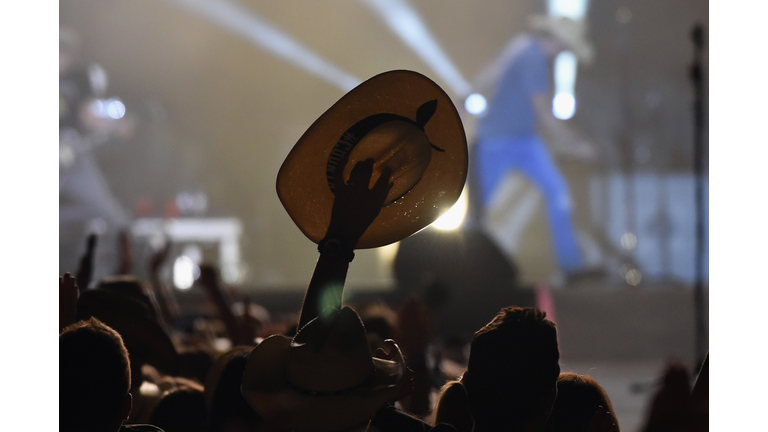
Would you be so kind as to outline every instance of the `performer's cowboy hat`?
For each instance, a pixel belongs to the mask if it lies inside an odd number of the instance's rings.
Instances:
[[[397,70],[380,74],[364,82],[345,95],[314,122],[295,145],[280,168],[277,179],[277,193],[288,214],[307,237],[317,243],[324,238],[329,224],[334,195],[334,174],[342,169],[345,183],[355,162],[371,158],[375,160],[371,187],[385,167],[391,167],[393,186],[379,215],[360,239],[355,248],[373,248],[396,242],[426,227],[449,209],[458,199],[466,180],[468,155],[465,132],[457,111],[447,94],[429,78],[413,71]]]
[[[129,277],[120,277],[102,281],[96,289],[87,290],[80,295],[77,306],[77,319],[81,320],[95,317],[116,331],[120,334],[132,358],[141,358],[161,372],[170,375],[178,374],[179,356],[170,338],[158,321],[156,311],[150,299],[143,291],[140,281]]]
[[[529,22],[532,29],[543,31],[550,34],[562,43],[565,47],[576,55],[578,59],[588,65],[592,63],[594,59],[594,48],[587,38],[586,31],[586,26],[582,21],[578,21],[565,17],[556,17],[536,15],[529,18]]]
[[[285,429],[298,432],[326,432],[342,430],[364,423],[396,395],[405,369],[404,360],[398,347],[392,360],[373,358],[363,325],[355,311],[346,307],[328,317],[315,318],[299,330],[293,340],[281,335],[270,336],[251,351],[242,382],[242,393],[251,406],[268,421]]]

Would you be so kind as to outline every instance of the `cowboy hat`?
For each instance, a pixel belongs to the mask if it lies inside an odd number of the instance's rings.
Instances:
[[[281,335],[275,335],[263,340],[251,353],[242,380],[242,393],[250,405],[268,421],[285,429],[298,432],[327,432],[343,430],[364,423],[396,395],[405,369],[404,360],[398,347],[391,361],[372,357],[364,327],[357,313],[348,306],[325,317],[315,318],[299,330],[293,340]]]
[[[380,213],[357,243],[356,248],[373,248],[396,242],[426,227],[449,209],[458,199],[466,180],[468,155],[465,132],[458,113],[449,96],[429,78],[413,71],[395,70],[372,77],[346,94],[315,121],[298,141],[286,158],[277,175],[277,194],[289,215],[304,234],[316,244],[323,239],[329,224],[334,197],[334,177],[340,169],[345,183],[354,164],[372,157],[375,162],[370,185],[374,185],[383,168],[392,168],[392,187]]]
[[[178,372],[179,364],[178,354],[170,338],[157,320],[157,315],[148,296],[142,292],[140,282],[124,278],[100,282],[98,288],[87,290],[80,295],[77,306],[77,321],[95,317],[119,333],[123,339],[132,359],[139,357],[165,374],[174,375]]]
[[[545,32],[553,36],[575,54],[579,60],[588,65],[592,63],[594,59],[594,48],[587,38],[586,33],[586,27],[583,22],[574,20],[566,17],[555,17],[549,16],[535,15],[529,18],[529,24],[532,29]]]

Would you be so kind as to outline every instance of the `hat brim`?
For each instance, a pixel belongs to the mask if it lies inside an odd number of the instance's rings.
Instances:
[[[373,417],[377,411],[393,398],[397,392],[405,367],[402,355],[398,352],[394,360],[373,359],[375,367],[375,375],[370,384],[343,394],[317,396],[301,393],[293,389],[284,377],[292,340],[282,335],[275,335],[266,339],[252,351],[243,377],[242,394],[254,410],[270,422],[283,428],[297,432],[328,432],[342,430],[362,423]]]
[[[327,162],[335,145],[346,131],[363,119],[383,113],[415,119],[417,110],[425,103],[436,99],[436,110],[424,127],[424,131],[430,142],[445,152],[433,151],[430,161],[419,182],[407,193],[391,204],[384,207],[356,245],[358,249],[380,247],[403,239],[426,227],[444,213],[458,200],[467,176],[468,156],[465,132],[459,115],[449,96],[429,78],[413,71],[397,70],[380,74],[362,83],[344,96],[315,121],[298,141],[286,158],[277,175],[277,194],[289,215],[303,233],[316,244],[323,239],[329,225],[334,196],[327,182]]]

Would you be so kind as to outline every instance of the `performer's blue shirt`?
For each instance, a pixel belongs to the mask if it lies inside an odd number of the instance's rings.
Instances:
[[[501,74],[485,115],[481,118],[478,126],[477,135],[479,140],[503,138],[510,139],[529,137],[536,135],[536,115],[532,100],[534,94],[548,93],[550,80],[548,59],[538,41],[533,36],[523,36],[516,41],[513,49],[515,53],[505,69]]]

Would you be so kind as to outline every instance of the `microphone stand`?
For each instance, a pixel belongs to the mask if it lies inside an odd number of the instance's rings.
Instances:
[[[704,124],[703,103],[703,77],[702,66],[703,28],[701,24],[696,24],[692,32],[692,38],[694,45],[694,59],[690,74],[694,89],[694,165],[695,187],[696,225],[695,272],[694,300],[695,322],[695,358],[699,366],[703,363],[707,350],[707,338],[704,317],[703,268],[704,236],[704,163],[703,158],[704,154],[703,131]]]

